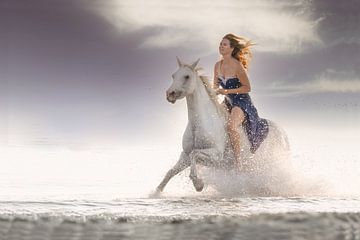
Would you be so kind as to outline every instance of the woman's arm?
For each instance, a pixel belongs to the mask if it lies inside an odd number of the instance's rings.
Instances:
[[[241,87],[233,89],[225,89],[224,94],[236,94],[247,93],[251,91],[251,87],[250,84],[246,71],[241,62],[237,65],[236,73],[242,85]]]
[[[218,72],[217,73],[218,66],[218,62],[217,62],[214,67],[214,74],[213,87],[214,89],[218,89],[219,87]]]

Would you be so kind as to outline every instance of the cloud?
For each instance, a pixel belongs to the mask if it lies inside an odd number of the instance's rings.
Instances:
[[[201,0],[197,1],[185,0],[179,1],[157,0],[152,1],[134,0],[113,0],[104,2],[96,0],[91,8],[115,27],[120,34],[134,33],[151,29],[151,34],[143,39],[140,48],[158,48],[181,47],[192,49],[204,48],[200,50],[210,53],[217,50],[219,38],[229,32],[250,38],[258,43],[257,50],[271,52],[301,52],[306,44],[322,44],[316,33],[316,29],[320,19],[311,19],[311,1],[303,0],[292,1],[288,0],[277,1],[259,0],[238,1],[234,0],[213,1]]]
[[[314,80],[302,83],[292,84],[281,82],[274,82],[269,88],[273,96],[296,96],[302,94],[327,93],[360,93],[360,79],[350,72],[338,72],[331,69],[327,69],[327,70],[317,76]]]
[[[360,15],[358,14],[360,10],[360,1],[356,0],[339,1],[335,0],[317,0],[313,2],[313,15],[323,19],[319,25],[319,29],[318,33],[320,37],[326,46],[331,45],[336,45],[340,43],[355,44],[360,44]]]

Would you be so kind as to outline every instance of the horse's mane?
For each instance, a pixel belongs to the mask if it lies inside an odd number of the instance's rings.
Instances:
[[[218,97],[216,93],[212,87],[211,88],[210,77],[205,75],[199,74],[199,71],[203,69],[202,67],[198,67],[194,69],[189,65],[186,65],[185,63],[185,65],[193,70],[200,79],[202,82],[211,100],[215,105],[218,112],[224,116],[227,116],[228,112],[223,105],[218,102]]]

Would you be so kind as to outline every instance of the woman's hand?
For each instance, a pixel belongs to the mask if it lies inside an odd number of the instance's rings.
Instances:
[[[226,89],[218,88],[214,91],[216,91],[216,94],[220,94],[225,95],[227,94],[227,90]]]

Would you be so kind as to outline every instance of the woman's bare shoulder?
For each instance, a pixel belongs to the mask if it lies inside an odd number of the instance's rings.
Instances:
[[[236,58],[232,58],[233,62],[234,63],[238,65],[239,64],[241,64],[241,61],[237,60]]]
[[[217,61],[214,66],[214,68],[216,71],[219,67],[220,61]]]
[[[236,59],[234,59],[234,62],[237,69],[243,70],[244,68],[244,66],[242,62]]]

